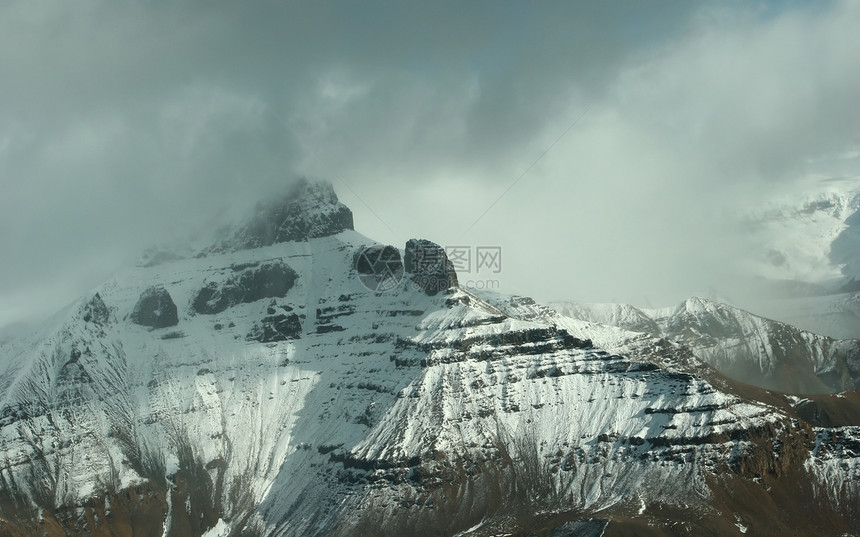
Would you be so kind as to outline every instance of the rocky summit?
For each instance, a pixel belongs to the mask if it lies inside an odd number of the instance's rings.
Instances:
[[[313,183],[301,178],[285,194],[270,201],[261,202],[257,205],[255,215],[247,220],[222,231],[224,237],[215,244],[203,251],[208,254],[263,247],[278,243],[302,241],[336,234],[342,231],[353,229],[353,216],[351,210],[339,201],[330,183]]]
[[[199,536],[400,536],[735,535],[847,535],[860,533],[860,399],[850,388],[857,375],[849,344],[819,340],[709,302],[694,301],[666,314],[626,311],[614,317],[601,308],[547,307],[527,297],[464,290],[441,246],[424,239],[409,240],[403,249],[378,243],[352,230],[352,213],[338,201],[330,185],[303,181],[241,222],[229,224],[212,244],[127,268],[28,335],[0,342],[0,535]],[[751,384],[738,371],[760,370],[762,383],[786,379],[824,394],[790,393]],[[764,333],[777,334],[759,349],[749,343]]]
[[[426,239],[410,239],[406,244],[404,262],[405,271],[411,275],[411,280],[427,294],[431,296],[458,285],[457,276],[452,263],[448,258],[444,248]]]

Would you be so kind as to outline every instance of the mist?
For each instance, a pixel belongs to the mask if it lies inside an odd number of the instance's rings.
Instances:
[[[461,276],[460,280],[544,299],[627,302],[648,306],[668,305],[693,294],[732,292],[762,247],[738,228],[743,211],[793,189],[832,157],[857,149],[860,117],[856,99],[860,85],[860,5],[853,2],[658,2],[545,3],[436,3],[419,7],[382,4],[188,2],[181,5],[49,0],[4,2],[0,14],[0,325],[50,315],[135,259],[150,244],[208,222],[218,213],[241,211],[298,176],[331,181],[342,201],[354,211],[356,230],[381,242],[402,246],[408,238],[421,237],[449,246],[502,248],[500,272]],[[858,175],[856,164],[840,173]]]

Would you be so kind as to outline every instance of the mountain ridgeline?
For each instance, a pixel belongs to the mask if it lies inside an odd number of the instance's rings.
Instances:
[[[352,215],[327,184],[300,181],[281,198],[263,203],[245,220],[226,225],[209,245],[155,249],[28,335],[0,340],[0,536],[310,536],[393,535],[437,536],[696,535],[757,534],[834,535],[860,533],[860,402],[853,388],[858,378],[856,342],[831,340],[706,301],[691,301],[670,314],[539,304],[526,297],[472,292],[459,286],[456,272],[439,244],[413,238],[401,248],[377,243],[354,231]],[[771,391],[784,387],[803,396]]]
[[[804,331],[787,324],[767,319],[728,305],[701,298],[690,298],[675,308],[648,310],[622,304],[598,304],[559,302],[549,305],[565,316],[609,325],[658,337],[665,337],[688,347],[700,358],[727,375],[761,387],[791,393],[811,394],[833,393],[860,388],[860,339],[839,340]]]

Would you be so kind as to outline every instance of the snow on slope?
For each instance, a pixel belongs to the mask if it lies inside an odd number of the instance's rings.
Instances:
[[[789,325],[761,317],[731,306],[700,298],[691,298],[674,308],[648,310],[626,305],[561,302],[550,303],[553,308],[564,315],[591,321],[608,323],[627,330],[640,331],[653,336],[666,337],[683,344],[692,349],[697,356],[729,376],[765,387],[793,393],[823,393],[854,389],[860,381],[860,343],[856,340],[839,341],[795,328]]]
[[[371,292],[355,274],[356,253],[374,242],[349,229],[254,247],[207,250],[205,257],[166,258],[121,272],[29,337],[0,342],[0,490],[25,494],[44,506],[73,506],[102,499],[106,491],[165,481],[164,504],[158,513],[170,531],[197,534],[254,524],[266,535],[328,535],[332,527],[379,508],[395,519],[398,512],[420,521],[435,511],[425,500],[483,470],[484,477],[522,457],[523,440],[549,474],[565,509],[594,512],[616,506],[666,502],[708,511],[709,476],[765,465],[789,464],[800,453],[828,483],[849,479],[840,465],[818,472],[815,453],[808,453],[803,439],[811,430],[776,407],[726,392],[698,374],[704,367],[685,347],[640,333],[566,317],[525,298],[451,290],[430,296],[408,278],[386,293]],[[150,329],[131,321],[140,299],[152,289],[166,290],[177,310],[176,324]],[[212,483],[203,493],[190,493],[183,472]],[[755,446],[780,439],[785,449],[756,451]],[[281,281],[258,280],[275,269]]]

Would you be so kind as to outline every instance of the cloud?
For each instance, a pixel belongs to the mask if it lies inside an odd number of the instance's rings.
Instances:
[[[194,2],[173,4],[39,1],[6,2],[0,9],[0,246],[4,261],[0,281],[0,323],[50,312],[81,294],[166,232],[184,228],[223,207],[242,208],[299,173],[329,179],[355,212],[358,230],[392,244],[420,235],[448,244],[497,244],[505,247],[504,285],[512,290],[548,297],[661,301],[680,296],[733,269],[725,260],[746,255],[751,245],[738,244],[729,217],[740,198],[754,200],[803,172],[810,158],[856,146],[859,120],[853,101],[860,79],[856,60],[858,7],[846,1],[807,7],[777,2],[753,9],[747,4],[605,2],[590,4],[431,3],[416,7],[385,4]],[[468,232],[475,219],[590,106],[590,112]]]

